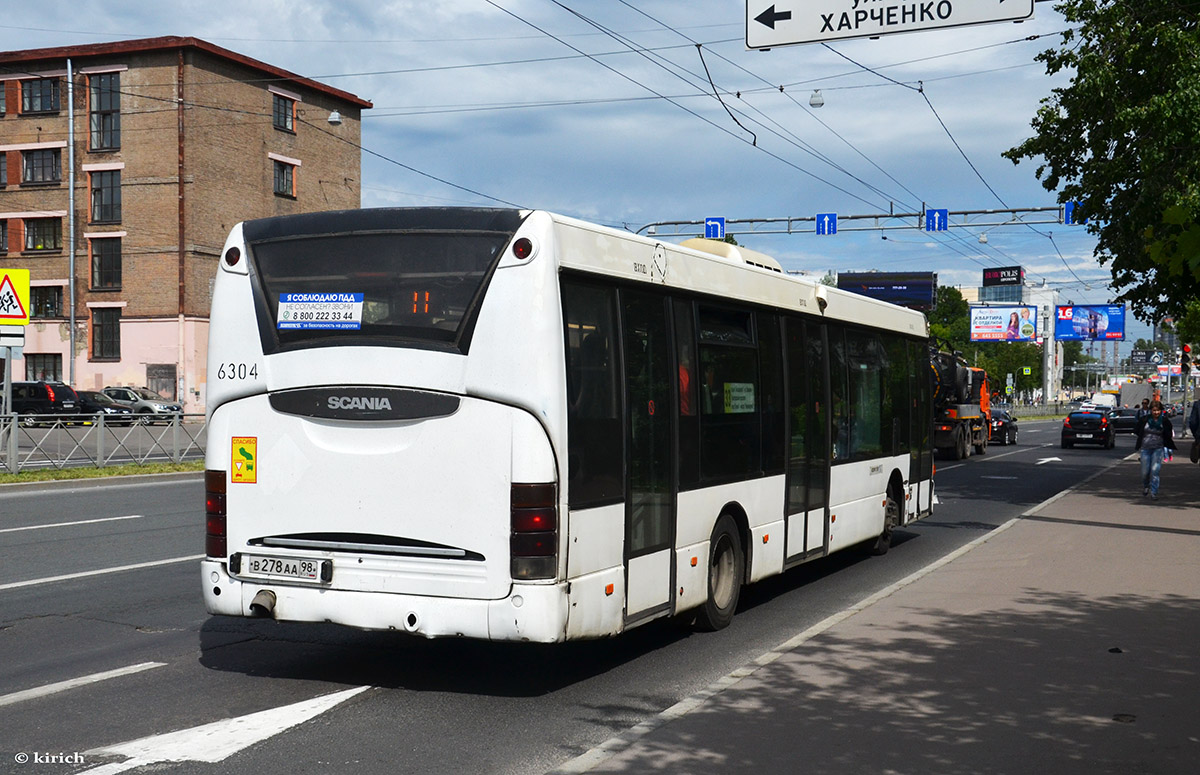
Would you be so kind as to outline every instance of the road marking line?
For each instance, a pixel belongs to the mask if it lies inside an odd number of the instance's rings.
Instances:
[[[47,696],[83,686],[122,676],[134,674],[155,668],[164,666],[168,663],[154,662],[145,662],[126,667],[93,674],[0,696],[0,707]]]
[[[202,559],[205,555],[199,554],[109,568],[17,582],[0,585],[0,591],[44,584],[93,576],[120,572]]]
[[[86,520],[40,525],[33,525],[21,527],[9,528],[0,529],[0,533],[5,533],[62,527],[91,524],[114,521],[144,518],[144,515],[129,515],[123,516]]]
[[[230,718],[195,727],[86,751],[87,756],[128,756],[125,761],[106,764],[83,771],[92,775],[112,775],[160,763],[196,762],[217,763],[252,745],[259,743],[318,716],[372,687],[362,686],[239,717]]]
[[[1012,455],[1024,453],[1054,445],[1046,443],[1030,447],[1026,447],[996,454],[986,454],[983,456],[977,456],[973,455],[973,457],[984,457],[981,463],[985,463],[989,460],[997,460]],[[956,463],[956,464],[944,466],[937,466],[938,471],[949,471],[967,465],[967,463]]]

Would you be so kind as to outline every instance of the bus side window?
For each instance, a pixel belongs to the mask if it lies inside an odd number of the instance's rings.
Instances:
[[[621,401],[616,378],[614,292],[610,289],[564,281],[562,285],[568,410],[568,467],[567,474],[568,502],[573,509],[618,500],[623,496],[623,436],[620,411]]]

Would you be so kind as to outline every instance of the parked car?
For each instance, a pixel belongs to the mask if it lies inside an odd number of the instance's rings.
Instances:
[[[118,402],[103,392],[80,390],[76,392],[79,400],[80,414],[89,418],[103,414],[105,424],[121,424],[128,425],[133,423],[135,418],[132,408]]]
[[[991,432],[990,441],[994,444],[998,443],[1007,445],[1016,443],[1018,433],[1017,418],[1011,415],[1007,410],[994,408],[990,409],[991,417]]]
[[[139,415],[138,419],[144,422],[169,422],[172,415],[182,414],[182,406],[144,387],[132,387],[110,386],[105,388],[101,391],[117,402],[128,406],[135,414]]]
[[[12,411],[21,416],[22,425],[31,426],[40,422],[67,421],[73,420],[78,408],[78,398],[74,390],[64,383],[55,381],[14,381],[11,386],[12,400]]]
[[[1134,433],[1139,409],[1131,407],[1126,408],[1118,408],[1109,413],[1109,418],[1115,433]]]
[[[1061,434],[1061,442],[1062,448],[1071,448],[1077,443],[1096,444],[1109,449],[1115,447],[1115,434],[1108,412],[1099,410],[1073,412],[1064,419]]]

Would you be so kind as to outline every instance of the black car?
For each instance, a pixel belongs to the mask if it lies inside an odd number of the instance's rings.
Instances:
[[[1064,419],[1061,436],[1061,444],[1063,448],[1072,448],[1076,443],[1087,444],[1096,444],[1109,449],[1115,447],[1115,432],[1107,411],[1098,409],[1090,411],[1074,411]]]
[[[19,415],[24,415],[21,419],[22,424],[30,426],[40,422],[66,421],[73,420],[78,410],[78,399],[74,390],[64,383],[53,381],[16,381],[11,384],[12,404],[12,411]]]
[[[997,444],[1016,444],[1018,432],[1017,423],[1017,418],[1013,416],[1005,409],[990,409],[991,419],[990,443]]]
[[[77,394],[79,399],[80,414],[90,417],[103,414],[105,424],[121,424],[128,425],[135,421],[135,415],[131,408],[117,402],[103,392],[79,390]]]
[[[1115,433],[1134,433],[1139,409],[1135,408],[1119,408],[1112,410],[1109,414],[1110,423],[1113,427]]]

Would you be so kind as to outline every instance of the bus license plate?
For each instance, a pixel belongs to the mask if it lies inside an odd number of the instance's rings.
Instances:
[[[320,582],[321,561],[315,560],[247,555],[242,558],[242,570],[245,575],[262,577],[285,578],[316,582]]]

